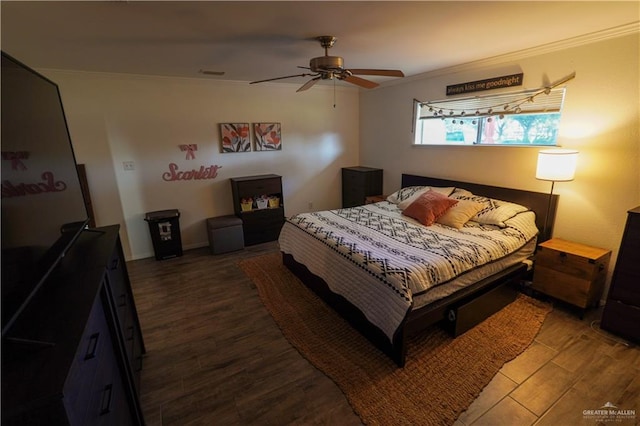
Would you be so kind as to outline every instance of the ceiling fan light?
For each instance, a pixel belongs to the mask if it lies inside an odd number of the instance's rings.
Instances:
[[[310,59],[310,67],[312,71],[317,72],[324,71],[328,71],[343,70],[343,58],[336,56],[323,56]]]

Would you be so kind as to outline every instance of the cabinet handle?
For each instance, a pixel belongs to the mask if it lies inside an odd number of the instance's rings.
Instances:
[[[84,359],[86,360],[94,358],[96,355],[98,341],[100,333],[95,333],[89,337],[89,343],[86,354]]]
[[[125,340],[131,341],[134,340],[134,328],[133,326],[129,326],[128,329],[130,333],[129,337]]]
[[[113,386],[114,385],[110,384],[105,386],[103,393],[101,404],[100,414],[101,416],[107,414],[111,411],[111,407],[113,388]]]
[[[126,306],[126,294],[122,293],[118,298],[119,301],[117,306],[119,307],[123,307]]]
[[[114,270],[118,269],[119,263],[119,258],[115,257],[111,262],[110,270]]]
[[[142,354],[137,357],[138,364],[135,370],[136,371],[141,371],[143,366]]]

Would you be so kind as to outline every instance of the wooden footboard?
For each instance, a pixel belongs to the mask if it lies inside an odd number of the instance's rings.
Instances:
[[[282,253],[284,265],[294,273],[298,278],[352,325],[357,330],[390,358],[401,368],[405,365],[407,350],[407,340],[432,325],[442,321],[454,335],[462,329],[466,330],[479,323],[508,304],[513,300],[505,289],[509,284],[518,282],[527,272],[527,266],[521,263],[510,267],[490,277],[484,279],[452,295],[416,310],[411,310],[396,332],[392,343],[378,327],[369,322],[361,311],[345,298],[331,291],[324,280],[310,272],[306,266],[299,263],[290,254]],[[465,315],[461,328],[455,323],[459,309],[470,306],[473,313]],[[456,318],[451,318],[453,312]]]

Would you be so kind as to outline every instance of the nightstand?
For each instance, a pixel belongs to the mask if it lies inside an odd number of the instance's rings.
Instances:
[[[535,264],[532,288],[543,293],[582,308],[584,312],[589,307],[597,307],[603,292],[611,251],[564,240],[558,238],[554,238],[539,244]]]
[[[370,204],[379,202],[384,201],[386,200],[387,196],[383,195],[373,195],[365,197],[365,204]]]

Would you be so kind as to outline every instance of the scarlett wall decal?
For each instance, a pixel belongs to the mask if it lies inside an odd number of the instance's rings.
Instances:
[[[169,163],[169,171],[163,173],[162,179],[166,181],[191,180],[199,180],[212,179],[216,178],[218,174],[218,170],[223,167],[218,165],[207,166],[209,167],[201,166],[198,170],[194,169],[184,171],[180,171],[178,165],[174,163]]]
[[[223,166],[216,165],[206,166],[202,166],[198,169],[184,170],[183,172],[176,163],[170,163],[168,166],[169,170],[162,174],[162,179],[166,181],[176,181],[215,179],[218,175],[218,170]],[[197,151],[197,144],[181,144],[179,147],[181,152],[186,152],[185,160],[191,160],[195,159],[195,151]]]
[[[61,192],[67,190],[67,183],[63,180],[57,180],[52,171],[44,171],[38,175],[40,181],[32,182],[34,181],[24,182],[24,180],[33,180],[38,173],[36,172],[31,173],[27,172],[27,167],[22,160],[28,160],[30,156],[29,152],[25,151],[1,151],[1,159],[11,162],[11,171],[18,172],[10,175],[10,179],[4,179],[1,184],[1,198],[7,198],[19,196],[34,195],[50,192]]]

